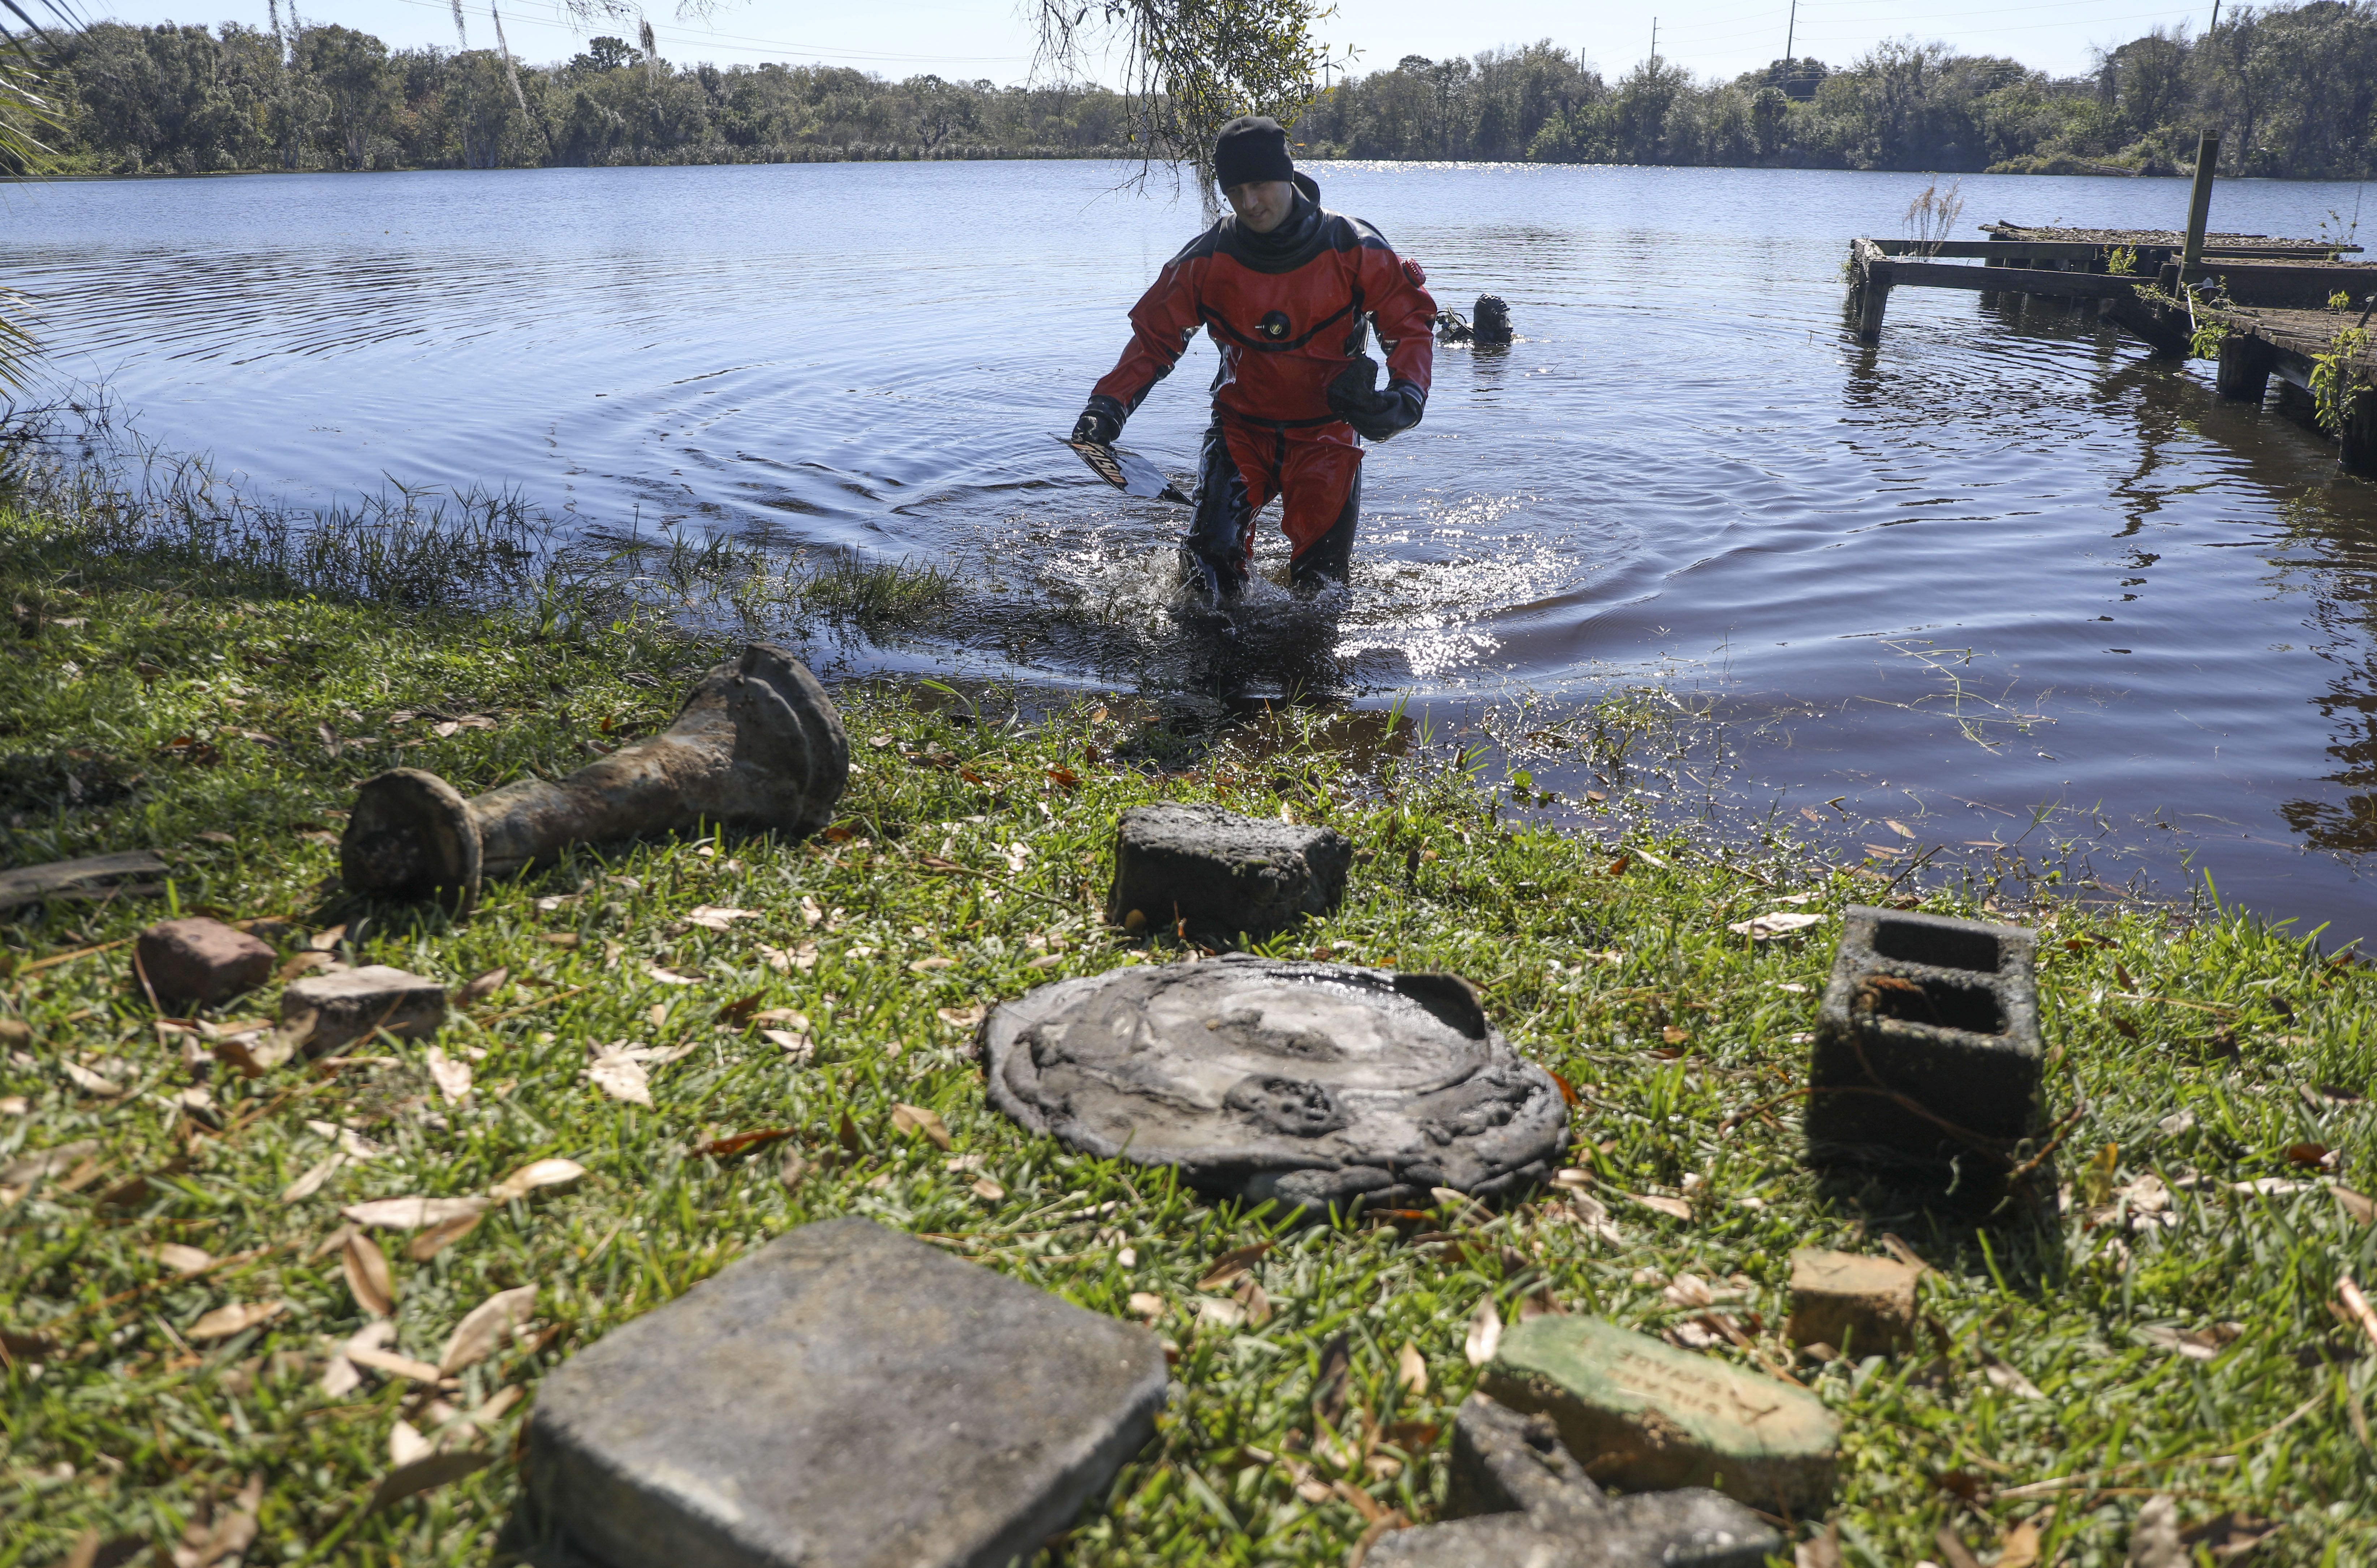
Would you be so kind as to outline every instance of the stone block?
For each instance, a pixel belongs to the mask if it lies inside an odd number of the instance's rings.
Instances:
[[[1706,1489],[1645,1492],[1612,1499],[1603,1494],[1562,1444],[1549,1418],[1520,1415],[1484,1394],[1472,1394],[1456,1416],[1447,1523],[1384,1537],[1368,1560],[1385,1568],[1763,1568],[1770,1554],[1783,1550],[1783,1537],[1743,1504]]]
[[[1816,1396],[1799,1388],[1589,1317],[1550,1314],[1507,1331],[1480,1383],[1486,1394],[1518,1411],[1547,1415],[1592,1479],[1630,1491],[1707,1486],[1762,1510],[1800,1514],[1820,1513],[1834,1488],[1839,1423]]]
[[[2020,1144],[2041,1130],[2043,1059],[2034,969],[2035,933],[2025,928],[1854,905],[1843,912],[1843,935],[1820,1013],[1812,1052],[1805,1129],[1811,1155],[1819,1163],[1894,1167],[1930,1179],[2001,1177],[2016,1161]]]
[[[1804,1250],[1792,1254],[1791,1312],[1785,1328],[1786,1336],[1796,1345],[1822,1344],[1852,1356],[1900,1351],[1912,1346],[1917,1320],[1917,1288],[1921,1270],[1893,1260],[1818,1250]]]
[[[524,1475],[535,1536],[614,1568],[996,1568],[1030,1557],[1151,1435],[1168,1384],[1162,1347],[1147,1330],[1093,1313],[866,1220],[844,1218],[794,1228],[668,1305],[609,1334],[543,1380],[529,1429]]]
[[[1040,987],[995,1010],[982,1030],[991,1103],[1030,1129],[1098,1158],[1176,1167],[1200,1191],[1314,1212],[1354,1206],[1425,1207],[1443,1186],[1488,1200],[1524,1191],[1549,1175],[1566,1143],[1567,1107],[1551,1075],[1518,1056],[1487,1020],[1472,987],[1453,976],[1277,961],[1233,952],[1217,961],[1128,967]]]
[[[281,1028],[308,1056],[320,1056],[367,1037],[381,1028],[400,1038],[430,1038],[442,1027],[447,1015],[448,997],[444,984],[387,965],[371,965],[347,970],[310,975],[292,982],[282,992]]]
[[[262,984],[271,974],[278,955],[266,942],[212,918],[195,916],[157,923],[139,933],[135,947],[139,970],[160,1003],[170,1007],[214,1005]]]
[[[1341,903],[1355,846],[1337,831],[1242,815],[1206,804],[1166,803],[1125,810],[1117,831],[1115,876],[1107,904],[1108,920],[1126,927],[1133,911],[1159,931],[1184,921],[1188,930],[1226,936],[1272,934],[1308,915],[1325,915]]]

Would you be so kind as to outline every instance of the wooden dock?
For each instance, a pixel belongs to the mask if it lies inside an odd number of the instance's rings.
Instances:
[[[1981,226],[1989,238],[1979,242],[1858,239],[1851,246],[1852,301],[1860,339],[1878,341],[1893,287],[1950,288],[2062,301],[2094,311],[2164,355],[2216,357],[2218,396],[2259,401],[2276,379],[2281,407],[2338,438],[2340,461],[2354,473],[2377,475],[2377,345],[2372,345],[2371,311],[2377,308],[2377,264],[2345,260],[2359,245],[2256,234],[2202,233],[2188,262],[2191,236],[2179,232],[2034,228],[1999,222]]]

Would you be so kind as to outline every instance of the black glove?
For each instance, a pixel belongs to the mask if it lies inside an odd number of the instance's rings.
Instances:
[[[1368,440],[1382,441],[1418,424],[1424,411],[1424,394],[1409,382],[1392,382],[1384,392],[1373,389],[1380,366],[1366,354],[1356,355],[1329,389],[1328,401],[1332,410]]]
[[[1077,422],[1069,438],[1074,441],[1110,445],[1119,438],[1124,420],[1123,411],[1111,398],[1093,395]]]

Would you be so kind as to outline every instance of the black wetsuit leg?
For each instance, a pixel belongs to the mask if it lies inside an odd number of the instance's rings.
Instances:
[[[1217,419],[1204,434],[1200,449],[1198,484],[1191,527],[1183,550],[1183,562],[1216,599],[1233,599],[1242,589],[1248,577],[1255,502],[1222,424]]]
[[[1361,499],[1361,480],[1358,467],[1354,471],[1339,517],[1328,531],[1291,561],[1291,586],[1302,592],[1314,592],[1331,582],[1343,583],[1348,581]]]

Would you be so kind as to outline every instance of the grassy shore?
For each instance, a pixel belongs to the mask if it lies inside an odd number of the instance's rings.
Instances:
[[[1463,1339],[1483,1301],[1506,1321],[1546,1305],[1707,1341],[1710,1313],[1735,1325],[1707,1354],[1789,1366],[1844,1418],[1840,1550],[1857,1565],[1950,1562],[1943,1527],[1989,1561],[2116,1564],[2144,1498],[2176,1494],[2183,1522],[2273,1521],[2255,1562],[2343,1564],[2373,1559],[2367,1343],[2330,1312],[2340,1274],[2372,1275],[2372,1229],[2334,1189],[2365,1184],[2373,986],[2366,969],[2244,918],[2042,908],[2042,986],[2072,1206],[2058,1229],[1930,1212],[1887,1190],[1822,1181],[1801,1166],[1795,1086],[1832,948],[1826,931],[1753,944],[1726,926],[1780,906],[1828,914],[1890,890],[1784,837],[1733,844],[1597,826],[1511,826],[1508,796],[1406,731],[1381,748],[1343,747],[1325,715],[1182,735],[1126,697],[1027,717],[996,696],[843,689],[857,767],[829,843],[714,838],[602,845],[489,892],[471,921],[343,902],[333,881],[340,814],[361,777],[401,762],[478,791],[663,724],[689,677],[728,649],[633,609],[555,616],[302,596],[280,575],[18,516],[0,520],[0,836],[8,865],[145,846],[173,868],[159,895],[30,905],[0,917],[0,1164],[91,1140],[1,1207],[0,1568],[66,1560],[78,1544],[222,1542],[254,1524],[246,1562],[485,1562],[517,1494],[512,1442],[544,1370],[796,1224],[864,1214],[1102,1313],[1148,1317],[1179,1353],[1161,1434],[1047,1552],[1050,1563],[1343,1563],[1374,1526],[1436,1514],[1451,1412],[1475,1381]],[[1574,1085],[1579,1203],[1553,1191],[1503,1212],[1293,1229],[1184,1193],[1161,1173],[1076,1157],[987,1109],[968,1045],[977,1011],[1045,981],[1177,955],[1127,940],[1097,920],[1117,811],[1165,797],[1336,824],[1363,846],[1345,907],[1266,950],[1466,975],[1515,1045]],[[375,1045],[331,1071],[295,1064],[252,1079],[214,1062],[206,1035],[160,1022],[116,945],[169,908],[257,921],[293,961],[317,948],[478,987],[437,1047]],[[532,1321],[441,1394],[381,1370],[326,1393],[328,1355],[370,1324],[339,1210],[373,1197],[472,1195],[542,1158],[579,1162],[583,1179],[503,1203],[438,1249],[385,1230],[397,1355],[434,1362],[464,1315],[499,1291],[535,1286]],[[1791,1249],[1814,1244],[1919,1254],[1932,1342],[1899,1359],[1797,1360],[1779,1336]],[[1264,1322],[1200,1317],[1198,1283],[1218,1253],[1263,1239]],[[372,1509],[392,1447],[412,1436],[493,1461],[459,1479]],[[650,1047],[648,1107],[589,1082],[590,1047]],[[1324,1347],[1344,1336],[1352,1381],[1332,1434],[1311,1403]],[[278,982],[204,1023],[270,1016]],[[1580,716],[1553,744],[1627,721],[1616,711]]]

